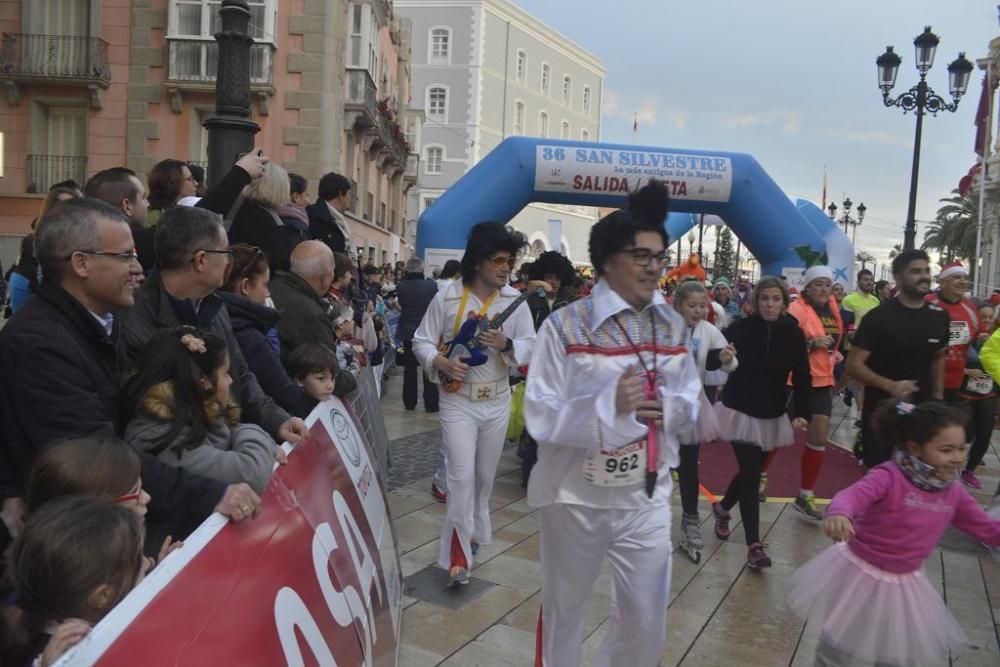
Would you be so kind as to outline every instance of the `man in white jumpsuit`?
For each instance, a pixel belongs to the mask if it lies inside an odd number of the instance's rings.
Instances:
[[[449,571],[450,583],[467,583],[474,556],[480,545],[490,544],[492,536],[489,503],[497,467],[505,439],[510,410],[509,372],[512,367],[526,364],[530,358],[535,336],[530,310],[522,300],[498,330],[485,325],[477,338],[487,353],[485,364],[470,366],[459,356],[446,357],[438,351],[441,344],[452,340],[470,316],[494,318],[510,308],[522,294],[508,285],[511,270],[518,254],[527,245],[523,235],[498,223],[480,223],[472,229],[462,263],[462,281],[457,280],[435,296],[413,338],[413,351],[433,381],[439,382],[442,375],[462,383],[454,394],[443,389],[440,394],[440,417],[442,441],[447,452],[447,473],[448,503],[441,534],[438,564]]]
[[[542,604],[536,665],[576,667],[580,663],[583,626],[594,584],[605,556],[609,559],[613,576],[609,628],[594,666],[656,667],[665,648],[671,557],[670,526],[671,468],[678,465],[677,432],[696,418],[700,383],[697,370],[683,346],[684,322],[657,290],[666,257],[667,236],[663,226],[669,200],[664,186],[654,182],[630,197],[630,206],[605,217],[591,229],[590,258],[601,279],[590,296],[553,313],[541,327],[531,361],[525,397],[526,428],[538,442],[538,461],[529,482],[528,503],[541,509]],[[647,481],[647,455],[656,444],[656,479]],[[643,385],[650,374],[654,374],[657,390],[651,392]]]

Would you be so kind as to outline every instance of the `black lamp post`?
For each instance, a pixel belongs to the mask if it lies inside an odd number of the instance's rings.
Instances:
[[[250,151],[254,145],[254,136],[260,129],[259,125],[250,119],[250,50],[253,40],[247,32],[251,15],[247,0],[222,0],[220,11],[222,29],[214,35],[219,51],[216,84],[216,113],[203,123],[208,132],[208,187],[213,187],[219,183],[240,155]]]
[[[851,217],[850,212],[853,206],[852,200],[848,197],[842,203],[844,210],[843,216],[838,221],[836,214],[838,207],[834,202],[830,202],[827,208],[830,218],[839,224],[843,225],[845,235],[847,234],[848,226],[852,226],[852,245],[856,240],[856,227],[862,224],[867,208],[862,202],[857,206],[857,218]]]
[[[962,52],[948,67],[950,93],[953,99],[952,103],[947,102],[933,91],[926,83],[926,74],[932,66],[939,39],[928,26],[914,41],[916,64],[920,77],[917,84],[894,99],[889,96],[890,90],[894,87],[901,59],[890,45],[876,61],[878,72],[878,84],[881,89],[885,106],[902,108],[904,113],[915,110],[916,124],[908,210],[904,235],[904,250],[913,250],[915,239],[915,212],[923,117],[927,111],[934,115],[941,111],[956,112],[960,98],[966,91],[973,65]]]

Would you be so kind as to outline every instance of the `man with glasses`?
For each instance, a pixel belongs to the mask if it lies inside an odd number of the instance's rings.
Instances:
[[[492,538],[489,500],[506,433],[510,410],[509,370],[528,362],[535,336],[529,308],[523,301],[500,328],[492,328],[487,322],[511,306],[521,295],[507,284],[517,256],[528,245],[525,236],[499,223],[481,223],[472,228],[461,264],[462,281],[456,281],[435,296],[413,337],[412,351],[433,382],[440,382],[442,376],[454,381],[440,393],[439,405],[442,441],[447,452],[447,475],[448,503],[441,534],[438,564],[449,571],[450,583],[467,584],[475,555],[480,545],[489,544]],[[470,357],[459,354],[445,356],[440,345],[454,339],[469,318],[478,318],[481,324],[476,343],[486,355],[485,364],[469,365]]]
[[[302,419],[292,417],[263,393],[257,380],[248,367],[233,333],[231,321],[222,301],[213,293],[223,285],[227,266],[231,260],[227,237],[218,216],[210,211],[194,207],[176,207],[166,212],[156,230],[155,243],[157,270],[136,294],[136,306],[128,314],[122,326],[123,339],[132,367],[136,365],[144,347],[156,332],[182,325],[192,326],[214,333],[227,342],[233,383],[230,391],[242,411],[242,420],[261,426],[280,442],[296,442],[308,434]]]
[[[117,209],[94,199],[79,199],[63,203],[44,218],[36,231],[35,249],[45,277],[38,293],[17,312],[0,334],[0,498],[4,529],[15,534],[23,509],[24,486],[35,457],[43,448],[63,439],[84,436],[115,437],[119,432],[120,367],[118,342],[120,314],[133,306],[142,271],[136,256],[127,218]],[[188,526],[195,525],[216,509],[238,520],[250,517],[260,500],[246,484],[229,486],[190,474],[142,455],[142,481],[151,496],[150,521],[169,519]]]

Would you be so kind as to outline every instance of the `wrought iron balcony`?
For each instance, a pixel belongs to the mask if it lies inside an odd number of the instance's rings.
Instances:
[[[408,149],[404,145],[401,132],[399,126],[393,123],[383,114],[379,114],[378,133],[384,148],[389,153],[389,161],[402,170],[405,167],[408,154]]]
[[[0,39],[0,78],[17,81],[43,80],[48,81],[54,80],[59,83],[77,83],[107,88],[110,83],[110,70],[107,53],[108,43],[96,37],[13,33],[3,33]]]
[[[27,193],[46,193],[54,184],[70,179],[74,180],[82,186],[86,180],[87,156],[48,155],[40,154],[29,154],[27,158],[28,178]]]
[[[168,80],[176,83],[215,84],[218,67],[218,44],[214,39],[180,38],[169,38],[169,63]],[[272,83],[273,65],[273,45],[266,43],[256,43],[251,46],[250,55],[250,76],[251,88],[270,87]]]
[[[377,94],[377,88],[368,71],[363,69],[347,69],[345,101],[345,111],[353,116],[353,124],[361,129],[375,128],[379,121],[376,98]]]

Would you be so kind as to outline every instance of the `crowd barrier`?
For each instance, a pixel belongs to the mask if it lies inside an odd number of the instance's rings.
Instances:
[[[385,478],[366,434],[373,431],[361,412],[335,398],[318,406],[307,420],[311,436],[289,452],[288,464],[277,467],[264,496],[259,517],[236,524],[214,514],[92,630],[87,638],[63,657],[57,667],[100,665],[186,665],[391,666],[398,662],[402,581],[394,531],[388,512]],[[356,398],[352,404],[363,406],[366,399]]]

